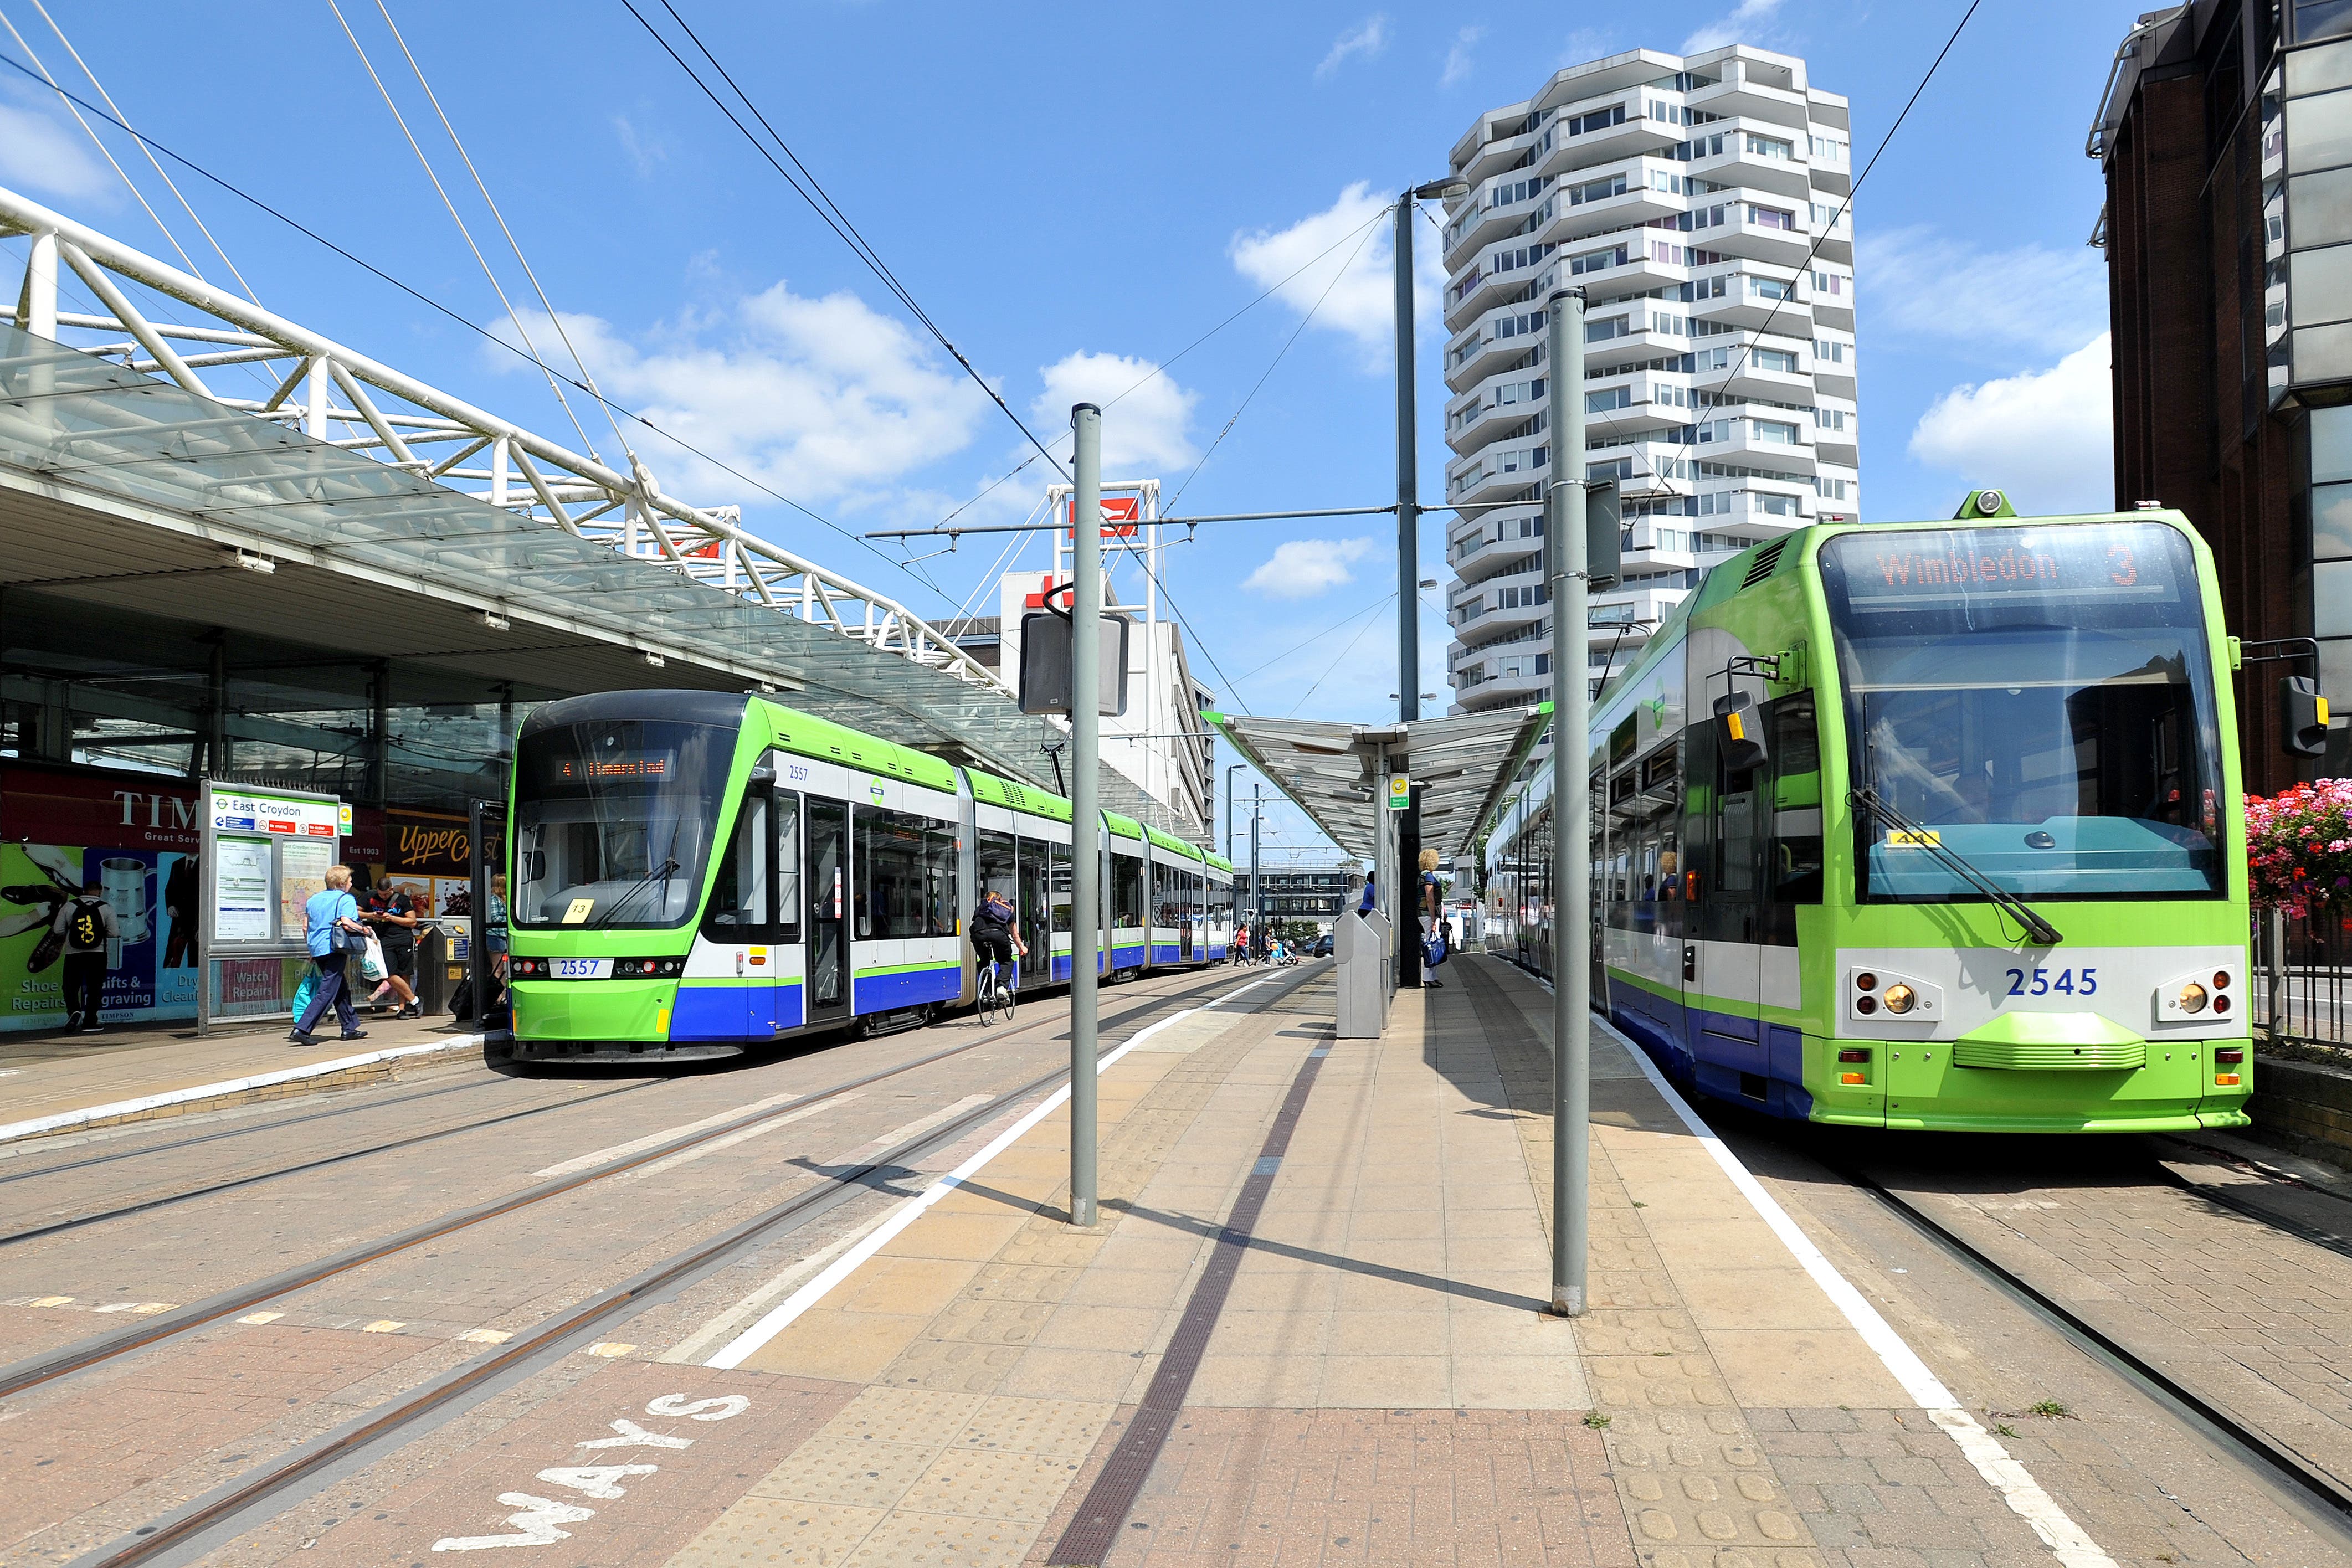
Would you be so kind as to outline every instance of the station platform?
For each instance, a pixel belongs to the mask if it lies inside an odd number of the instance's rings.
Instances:
[[[1866,1306],[1857,1321],[1770,1198],[1691,1124],[1629,1050],[1596,1028],[1592,1072],[1591,1311],[1574,1321],[1549,1316],[1550,995],[1500,960],[1465,956],[1444,968],[1445,987],[1400,994],[1383,1040],[1335,1040],[1330,972],[1190,1012],[1127,1043],[1100,1078],[1100,1224],[1082,1230],[1066,1222],[1067,1111],[1047,1113],[779,1305],[756,1300],[666,1352],[647,1350],[697,1397],[734,1394],[786,1416],[723,1468],[751,1479],[601,1542],[602,1551],[690,1568],[774,1563],[1013,1564],[1578,1563],[1687,1568],[2004,1563],[2109,1561],[1964,1412],[1921,1408],[1950,1399]],[[616,1364],[598,1375],[639,1382],[656,1368]]]
[[[364,1040],[339,1041],[331,1021],[310,1048],[290,1043],[287,1019],[247,1026],[224,1026],[200,1038],[190,1022],[145,1027],[110,1026],[97,1034],[59,1031],[0,1036],[0,1145],[353,1085],[480,1051],[484,1036],[471,1025],[442,1016],[396,1021],[389,1012],[362,1016]]]

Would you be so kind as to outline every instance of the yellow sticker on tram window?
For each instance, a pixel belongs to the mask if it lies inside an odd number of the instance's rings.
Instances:
[[[576,898],[571,902],[562,918],[562,925],[577,925],[584,922],[593,908],[595,901],[593,897]]]
[[[1940,846],[1940,833],[1933,830],[1924,830],[1916,833],[1900,831],[1890,831],[1885,841],[1886,847],[1923,847]]]

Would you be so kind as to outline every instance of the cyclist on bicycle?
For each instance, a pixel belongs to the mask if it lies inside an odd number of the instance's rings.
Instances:
[[[1000,892],[990,890],[983,892],[971,917],[971,938],[977,964],[1009,967],[1016,952],[1025,956],[1026,948],[1016,932],[1017,915],[1011,902]],[[1000,983],[1010,986],[1013,978],[1008,971],[1000,976]]]

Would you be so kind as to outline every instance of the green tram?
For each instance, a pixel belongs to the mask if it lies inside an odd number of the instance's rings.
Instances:
[[[1948,525],[1812,526],[1744,551],[1715,568],[1595,702],[1591,731],[1596,1004],[1683,1085],[1780,1117],[1895,1129],[2120,1132],[2244,1125],[2250,1092],[2247,864],[2231,675],[2240,650],[2225,634],[2209,549],[2177,511],[2020,519],[1990,490]],[[1528,967],[1549,968],[1549,768],[1509,808],[1485,849],[1489,930]]]
[[[1066,982],[1072,977],[1072,854],[1092,852],[1101,861],[1098,971],[1115,981],[1157,968],[1202,966],[1227,958],[1236,910],[1230,862],[1113,812],[1079,832],[1067,800],[804,715],[759,696],[658,690],[609,693],[551,703],[530,714],[518,737],[510,806],[510,975],[516,1056],[525,1059],[711,1059],[815,1030],[874,1033],[919,1026],[974,998],[975,973],[965,925],[983,887],[1009,896],[1029,950],[1018,977],[1024,989]]]

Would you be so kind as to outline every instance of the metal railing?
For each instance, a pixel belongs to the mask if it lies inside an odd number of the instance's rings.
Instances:
[[[2249,1020],[2262,1027],[2272,1044],[2322,1045],[2352,1049],[2352,917],[2341,912],[2315,912],[2293,919],[2278,908],[2257,908],[2253,914],[2252,937],[2252,979]]]

